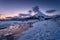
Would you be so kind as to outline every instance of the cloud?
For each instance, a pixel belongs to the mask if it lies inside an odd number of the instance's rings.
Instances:
[[[46,13],[51,13],[56,12],[56,10],[47,10]]]

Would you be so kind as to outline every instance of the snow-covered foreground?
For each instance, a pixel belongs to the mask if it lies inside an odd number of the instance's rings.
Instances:
[[[53,20],[48,20],[40,21],[36,20],[24,21],[5,21],[1,22],[0,20],[0,28],[2,24],[2,27],[6,26],[7,27],[13,26],[17,24],[16,23],[20,25],[20,23],[32,23],[32,26],[34,27],[32,27],[27,30],[23,32],[21,32],[23,33],[19,35],[21,36],[18,36],[16,40],[60,40],[60,18],[58,19],[53,19],[55,20],[51,19]],[[24,25],[24,27],[25,27],[25,26]],[[15,30],[14,29],[14,31],[15,31]],[[13,31],[12,30],[12,32],[13,32]]]
[[[36,23],[33,24],[34,27],[30,28],[28,31],[23,32],[21,36],[19,36],[18,40],[60,40],[60,26],[58,22],[59,20],[58,21],[46,20],[44,21],[40,21]]]

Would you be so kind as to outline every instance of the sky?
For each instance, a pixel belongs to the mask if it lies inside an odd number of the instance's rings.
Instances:
[[[60,12],[60,0],[0,0],[0,14],[5,17],[11,17],[16,16],[20,13],[28,13],[29,10],[32,10],[32,6],[33,7],[37,5],[39,6],[41,12],[45,14],[50,16],[55,14],[59,14]],[[47,10],[51,10],[52,9],[56,10],[56,12],[52,13],[46,13]],[[32,15],[34,14],[33,12]]]

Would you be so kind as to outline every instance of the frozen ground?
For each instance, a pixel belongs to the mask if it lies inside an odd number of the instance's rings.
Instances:
[[[33,25],[33,27],[28,29],[28,30],[24,32],[21,34],[20,35],[17,40],[60,40],[60,18],[56,19],[48,20],[40,21],[36,20],[24,21],[5,21],[1,22],[0,20],[0,28],[2,24],[3,25],[4,23],[4,27],[6,23],[7,24],[9,24],[9,26],[12,25],[14,25],[16,23],[27,23],[31,22]],[[7,25],[6,26],[8,27]]]
[[[60,22],[57,18],[56,20],[49,20],[41,21],[34,23],[32,28],[29,29],[29,30],[22,33],[22,36],[19,37],[18,40],[60,40]]]

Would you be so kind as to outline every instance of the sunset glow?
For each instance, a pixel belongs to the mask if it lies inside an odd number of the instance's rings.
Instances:
[[[6,0],[5,2],[4,0],[0,0],[0,14],[2,14],[4,16],[0,17],[0,19],[5,19],[6,17],[14,17],[14,16],[18,16],[20,13],[24,13],[25,14],[25,13],[28,14],[28,11],[31,10],[33,11],[32,8],[37,5],[39,6],[41,12],[42,11],[42,13],[46,14],[47,15],[51,16],[51,15],[54,15],[58,13],[59,14],[60,12],[59,10],[60,10],[60,6],[59,6],[60,4],[59,4],[60,2],[56,3],[54,1],[50,1],[48,3],[46,1],[42,1],[42,0],[41,1],[38,0],[38,1],[32,1],[32,0],[23,1],[23,0],[16,0],[15,2],[14,0]],[[46,13],[46,11],[51,9],[55,9],[59,11],[54,12],[54,13],[50,14],[49,13]],[[35,13],[33,13],[31,15],[34,15]],[[52,2],[50,3],[50,2]],[[54,3],[53,3],[54,2]],[[57,6],[58,6],[58,7]]]
[[[6,19],[6,17],[5,16],[1,16],[0,19]]]

